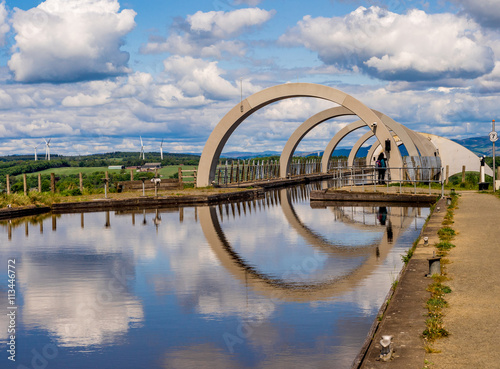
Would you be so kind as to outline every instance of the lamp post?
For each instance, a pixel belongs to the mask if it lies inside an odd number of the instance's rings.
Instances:
[[[492,142],[492,146],[493,166],[493,190],[495,193],[496,189],[496,172],[495,174],[496,169],[495,167],[496,165],[495,160],[496,162],[495,151],[495,143],[498,139],[498,135],[496,131],[495,130],[495,121],[493,118],[492,123],[492,130],[489,135],[490,137],[490,141]]]

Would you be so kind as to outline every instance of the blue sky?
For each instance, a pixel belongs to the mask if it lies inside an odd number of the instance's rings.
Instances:
[[[243,86],[243,98],[275,84],[300,81],[324,84],[347,92],[371,107],[416,130],[452,138],[486,136],[500,109],[500,7],[499,0],[404,1],[262,0],[165,1],[71,0],[48,0],[44,1],[4,1],[0,7],[0,155],[28,153],[45,138],[52,138],[52,153],[71,155],[112,151],[139,151],[139,135],[145,139],[146,151],[159,151],[159,144],[163,138],[165,150],[172,152],[201,152],[206,139],[219,120],[240,100],[240,80]],[[292,99],[273,104],[257,112],[237,129],[226,146],[226,151],[281,150],[291,133],[307,118],[333,104],[313,99]],[[309,151],[322,150],[337,131],[356,118],[349,117],[326,122],[309,133],[298,149]],[[363,131],[346,137],[343,146],[355,142]]]

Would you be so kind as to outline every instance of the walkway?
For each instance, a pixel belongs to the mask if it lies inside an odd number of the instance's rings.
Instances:
[[[428,367],[439,369],[482,368],[500,368],[500,351],[498,347],[498,337],[500,330],[500,316],[499,312],[500,300],[500,200],[491,195],[475,193],[463,193],[455,213],[453,228],[459,233],[452,242],[457,246],[449,254],[448,274],[452,279],[447,283],[454,291],[446,297],[450,307],[446,309],[445,326],[450,333],[450,337],[436,341],[435,347],[442,353],[426,355],[427,361],[434,363]]]

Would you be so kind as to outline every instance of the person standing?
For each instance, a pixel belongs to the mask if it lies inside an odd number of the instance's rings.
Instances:
[[[378,171],[378,184],[385,184],[385,174],[387,166],[387,163],[383,152],[381,152],[378,157],[376,162],[376,166]]]

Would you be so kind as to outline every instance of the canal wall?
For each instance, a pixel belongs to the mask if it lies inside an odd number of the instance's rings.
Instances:
[[[429,272],[429,263],[428,259],[433,257],[435,248],[432,246],[440,241],[437,232],[441,229],[446,210],[446,198],[441,198],[437,203],[423,228],[412,256],[402,270],[396,288],[391,289],[374,322],[367,338],[359,354],[354,361],[351,369],[367,369],[390,368],[398,369],[407,368],[421,368],[425,359],[424,341],[422,334],[426,327],[425,321],[427,312],[425,305],[430,295],[427,288],[433,280],[426,276]],[[379,360],[382,347],[380,343],[383,334],[393,336],[394,355],[392,361],[384,362]],[[428,237],[428,243],[424,244],[424,237]]]
[[[51,208],[47,206],[38,207],[36,206],[25,206],[27,207],[8,208],[0,209],[0,220],[6,220],[21,217],[43,214],[51,211]]]
[[[50,206],[37,207],[33,206],[18,208],[8,208],[0,210],[0,220],[11,219],[21,217],[41,214],[51,212],[60,214],[65,213],[95,212],[116,209],[122,210],[139,208],[189,206],[200,205],[209,205],[233,201],[245,201],[260,198],[264,196],[264,190],[261,188],[232,192],[208,195],[187,196],[151,197],[138,197],[126,199],[103,199],[80,202],[54,203]]]
[[[311,191],[310,198],[312,202],[317,201],[347,201],[364,202],[362,201],[370,202],[393,203],[415,203],[432,204],[436,202],[439,196],[437,195],[402,193],[370,192],[365,192],[327,189],[329,190],[321,190]]]

